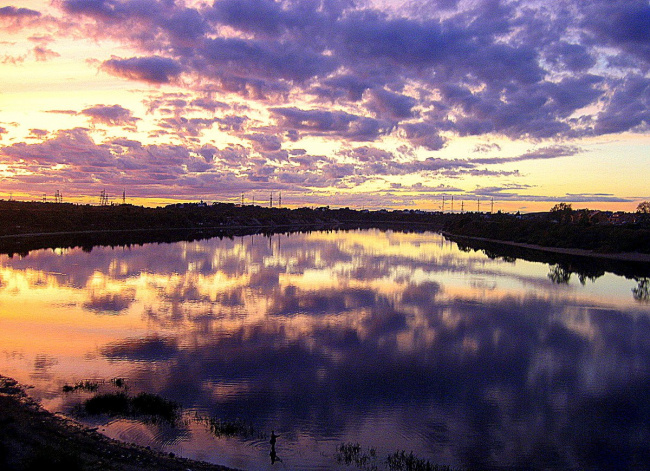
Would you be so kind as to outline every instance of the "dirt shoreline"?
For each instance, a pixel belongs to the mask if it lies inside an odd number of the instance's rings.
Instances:
[[[164,470],[175,471],[233,471],[232,468],[191,460],[157,452],[143,447],[114,440],[107,437],[66,417],[46,411],[41,405],[26,394],[25,388],[12,379],[0,375],[0,469],[8,471],[39,470],[44,469],[73,471],[77,470],[144,471]]]
[[[457,235],[452,233],[442,232],[443,235],[456,239],[463,239],[511,246],[540,251],[560,254],[565,255],[587,257],[604,259],[622,261],[644,263],[650,263],[650,254],[635,252],[611,253],[601,253],[590,250],[571,248],[549,247],[545,246],[486,238],[469,236]]]

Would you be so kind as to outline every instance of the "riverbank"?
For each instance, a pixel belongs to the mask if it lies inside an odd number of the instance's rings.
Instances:
[[[295,209],[219,203],[209,205],[192,203],[172,205],[160,208],[149,208],[127,205],[99,206],[28,202],[0,201],[0,253],[24,255],[35,249],[80,247],[90,249],[98,244],[114,246],[218,237],[234,237],[258,233],[269,234],[318,230],[372,228],[414,231],[443,231],[454,236],[565,255],[644,263],[650,262],[650,218],[640,214],[634,223],[619,224],[578,218],[585,212],[578,211],[562,217],[554,212],[525,215],[478,213],[451,213],[398,210],[360,211],[347,208],[332,209],[328,207]]]
[[[68,418],[48,412],[26,394],[25,388],[12,379],[0,375],[0,468],[7,471],[52,470],[153,471],[232,471],[230,468],[181,458],[164,454],[142,447],[113,440]]]
[[[591,250],[572,248],[551,247],[534,244],[522,243],[481,237],[465,236],[442,232],[443,235],[451,240],[483,242],[538,251],[571,256],[586,257],[609,260],[640,263],[650,263],[650,254],[635,252],[609,253],[602,253]]]

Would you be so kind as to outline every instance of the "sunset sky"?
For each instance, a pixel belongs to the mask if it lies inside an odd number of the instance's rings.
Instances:
[[[183,201],[223,201],[268,204],[270,194],[282,194],[283,205],[373,208],[440,209],[444,195],[448,212],[452,195],[455,209],[487,210],[493,198],[496,211],[542,211],[561,201],[578,208],[634,210],[639,202],[650,199],[650,5],[647,0],[421,0],[293,0],[21,0],[0,2],[0,199],[53,201],[57,190],[66,202],[97,203],[102,190],[119,203],[125,190],[128,202],[153,206]]]

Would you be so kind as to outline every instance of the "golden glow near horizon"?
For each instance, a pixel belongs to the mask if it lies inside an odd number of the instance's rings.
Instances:
[[[480,20],[455,31],[465,18],[482,18],[489,10],[465,1],[447,9],[389,1],[371,2],[352,11],[300,10],[305,24],[286,27],[299,4],[268,3],[276,13],[263,20],[252,10],[228,11],[229,2],[153,1],[144,16],[137,1],[119,0],[113,3],[34,0],[0,6],[0,39],[4,55],[0,59],[0,199],[39,200],[60,190],[66,202],[95,202],[103,189],[117,198],[125,188],[130,202],[150,206],[181,201],[238,201],[242,193],[263,203],[271,192],[283,192],[284,205],[437,210],[452,197],[475,211],[474,201],[495,202],[495,211],[544,211],[560,200],[581,207],[633,211],[640,200],[650,199],[644,177],[649,172],[647,120],[637,109],[644,103],[648,80],[646,59],[635,53],[623,39],[610,37],[598,24],[590,24],[579,2],[569,6],[577,22],[549,34],[535,55],[527,44],[535,24],[518,23],[518,6],[502,11],[506,31],[475,31]],[[532,2],[527,6],[539,22],[556,22],[555,13]],[[575,43],[581,32],[591,43]],[[627,18],[624,12],[607,18]],[[619,66],[603,68],[608,61]]]

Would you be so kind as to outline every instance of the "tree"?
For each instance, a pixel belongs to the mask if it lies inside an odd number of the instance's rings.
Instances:
[[[650,201],[644,201],[640,203],[639,203],[637,207],[636,212],[642,214],[650,214]]]
[[[553,218],[559,222],[565,223],[571,221],[571,216],[573,211],[571,205],[563,202],[555,205],[551,208],[550,212]]]
[[[553,212],[571,212],[572,208],[571,204],[568,204],[563,202],[557,204],[552,207],[550,211]]]
[[[650,278],[645,277],[643,278],[639,278],[635,277],[634,279],[638,283],[636,287],[632,289],[633,296],[635,300],[646,303],[650,302]]]
[[[550,278],[554,283],[559,284],[568,284],[570,280],[572,273],[569,269],[556,264],[557,265],[550,266],[550,271],[548,275],[549,280]]]

